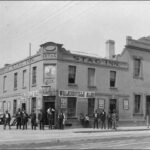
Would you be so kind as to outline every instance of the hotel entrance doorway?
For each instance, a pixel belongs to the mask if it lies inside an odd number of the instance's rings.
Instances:
[[[47,109],[51,107],[52,108],[55,110],[55,97],[47,96],[45,96],[43,97],[44,101],[44,106],[45,120],[45,124],[48,125],[47,113]],[[53,112],[53,124],[54,126],[55,118],[55,112]]]
[[[113,110],[117,110],[117,100],[115,99],[110,99],[109,110],[110,113],[113,113]]]

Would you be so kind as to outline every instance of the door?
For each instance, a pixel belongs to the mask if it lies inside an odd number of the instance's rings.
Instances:
[[[94,111],[95,99],[93,98],[89,98],[88,101],[88,114],[89,116],[93,116]]]
[[[117,100],[115,99],[110,99],[110,104],[109,109],[110,113],[113,113],[113,110],[117,110]]]
[[[51,107],[52,108],[55,110],[55,102],[45,102],[44,106],[45,104],[44,108],[45,116],[45,122],[47,126],[48,124],[47,113],[47,109]],[[55,113],[53,111],[53,126],[54,124]]]
[[[146,96],[146,115],[149,115],[150,118],[150,96]]]
[[[26,103],[22,103],[22,110],[25,110],[26,112]]]

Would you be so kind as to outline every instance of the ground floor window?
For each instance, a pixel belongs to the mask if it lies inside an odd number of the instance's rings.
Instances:
[[[93,116],[95,103],[95,98],[89,98],[88,101],[88,114],[89,116]]]
[[[13,103],[13,113],[15,116],[17,109],[17,100],[14,100]]]
[[[37,109],[36,108],[36,97],[33,97],[32,100],[32,104],[31,111],[35,110],[34,111]]]
[[[135,101],[134,113],[141,113],[141,95],[134,95],[134,103]]]
[[[74,97],[68,97],[67,110],[67,115],[70,119],[70,117],[75,117],[76,115],[76,98]]]

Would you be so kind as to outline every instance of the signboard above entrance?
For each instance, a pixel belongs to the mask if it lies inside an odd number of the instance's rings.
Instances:
[[[59,92],[59,96],[62,97],[73,97],[86,98],[94,98],[95,96],[95,92],[87,91],[78,91],[64,90],[60,90]]]

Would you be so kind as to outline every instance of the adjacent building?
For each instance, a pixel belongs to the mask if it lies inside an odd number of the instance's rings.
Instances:
[[[25,109],[29,114],[34,109],[37,113],[41,108],[46,112],[47,108],[51,106],[56,109],[56,115],[61,109],[65,112],[67,119],[78,119],[80,113],[92,115],[95,110],[99,111],[103,109],[108,113],[116,109],[119,115],[120,121],[129,121],[133,122],[138,121],[144,121],[147,114],[149,114],[150,108],[150,72],[148,69],[150,66],[150,37],[145,37],[138,40],[133,40],[132,37],[127,37],[127,41],[124,50],[120,55],[115,55],[115,42],[109,39],[106,43],[106,58],[101,58],[97,56],[92,56],[79,53],[74,53],[64,48],[62,44],[48,42],[40,45],[40,48],[36,54],[13,64],[7,64],[2,68],[0,70],[0,110],[2,114],[6,109],[14,116],[18,108]]]

